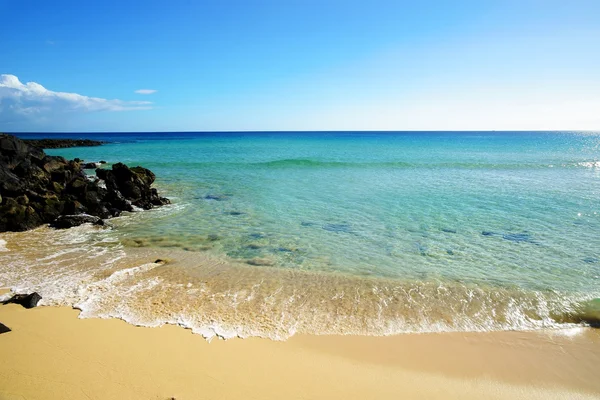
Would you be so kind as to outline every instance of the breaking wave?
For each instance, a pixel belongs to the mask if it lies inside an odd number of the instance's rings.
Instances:
[[[250,267],[231,260],[188,251],[150,248],[128,249],[115,239],[113,230],[84,226],[58,232],[43,228],[26,233],[3,234],[8,252],[0,253],[0,284],[11,287],[14,292],[38,291],[43,297],[42,304],[72,306],[81,310],[81,317],[119,318],[136,325],[151,326],[174,324],[189,328],[208,339],[257,336],[283,340],[296,333],[319,334],[386,335],[401,333],[554,329],[598,324],[600,312],[598,294],[570,294],[552,291],[530,291],[519,288],[455,282],[409,281],[273,268]]]

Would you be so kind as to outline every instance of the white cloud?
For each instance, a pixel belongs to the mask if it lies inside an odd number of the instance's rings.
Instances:
[[[74,93],[52,91],[35,82],[22,83],[16,76],[8,74],[0,74],[0,124],[18,125],[23,122],[35,123],[37,121],[43,121],[54,118],[60,114],[64,117],[64,113],[82,113],[102,111],[117,111],[142,110],[152,108],[152,102],[146,101],[127,101],[86,96]]]
[[[157,90],[151,89],[138,89],[140,90],[135,90],[135,93],[140,94],[147,95],[152,94],[157,92]]]

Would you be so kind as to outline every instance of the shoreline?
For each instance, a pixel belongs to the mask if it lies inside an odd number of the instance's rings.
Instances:
[[[502,324],[503,299],[513,299],[527,305],[527,299],[518,292],[479,291],[473,295],[477,306],[462,313],[448,313],[470,298],[470,287],[464,285],[439,287],[436,283],[426,282],[415,284],[375,277],[353,277],[344,274],[268,267],[257,267],[209,252],[195,252],[169,247],[122,247],[117,237],[110,236],[112,231],[91,226],[83,226],[63,231],[50,231],[46,228],[6,236],[8,252],[0,253],[0,276],[3,282],[19,293],[37,292],[43,297],[41,305],[76,307],[84,317],[118,318],[134,325],[154,327],[167,323],[183,325],[206,338],[260,337],[281,340],[296,334],[385,336],[399,334],[445,332],[491,332],[495,331],[576,328],[584,325],[555,321],[528,319],[526,314],[510,313]],[[120,223],[138,222],[126,218],[112,220],[118,231]],[[489,310],[494,305],[500,322],[496,323]],[[133,214],[138,218],[153,217],[149,214]],[[414,288],[421,296],[408,296]],[[55,268],[47,269],[46,262],[52,262]]]
[[[67,307],[40,307],[28,310],[16,305],[0,306],[0,321],[13,330],[0,336],[0,399],[53,399],[76,398],[108,399],[127,398],[135,399],[256,398],[266,399],[323,398],[393,398],[399,396],[414,398],[549,398],[590,399],[600,397],[600,384],[594,371],[600,360],[600,331],[589,328],[561,331],[407,334],[383,337],[365,336],[323,336],[297,335],[283,342],[257,338],[208,341],[184,328],[168,325],[157,328],[136,327],[118,319],[78,319],[78,311]]]

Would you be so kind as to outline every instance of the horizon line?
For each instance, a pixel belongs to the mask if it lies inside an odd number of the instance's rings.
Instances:
[[[600,129],[552,129],[506,130],[484,129],[472,129],[460,130],[454,129],[452,130],[184,130],[162,131],[15,131],[11,132],[5,131],[0,131],[0,133],[9,134],[97,134],[115,133],[128,134],[138,134],[147,133],[151,134],[168,133],[400,133],[413,132],[417,133],[452,132],[505,132],[580,132],[600,132]]]

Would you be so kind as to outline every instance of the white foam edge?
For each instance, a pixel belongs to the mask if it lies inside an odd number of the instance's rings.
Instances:
[[[571,337],[575,337],[580,335],[584,333],[589,328],[584,326],[576,326],[572,327],[564,328],[559,328],[550,331],[550,334],[554,336]]]
[[[7,293],[0,295],[0,302],[3,302],[11,298],[14,294],[14,293],[10,288],[0,287],[0,289],[4,289],[9,290]]]

